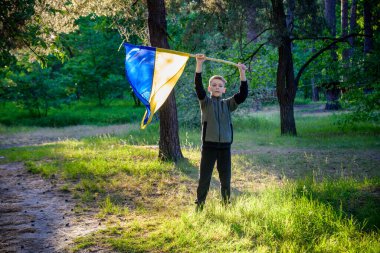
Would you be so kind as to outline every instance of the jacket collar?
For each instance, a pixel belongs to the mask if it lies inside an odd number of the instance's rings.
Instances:
[[[213,96],[211,94],[210,98],[211,96],[211,99],[219,100],[223,97],[219,96],[220,97]]]

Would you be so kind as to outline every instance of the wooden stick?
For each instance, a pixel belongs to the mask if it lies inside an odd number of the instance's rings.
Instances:
[[[205,61],[206,60],[212,61],[219,62],[235,66],[235,67],[239,67],[237,66],[239,65],[233,62],[219,59],[207,57],[205,57]],[[192,54],[189,54],[190,57],[196,58],[196,55]]]
[[[239,65],[233,62],[219,59],[207,57],[205,57],[205,60],[213,61],[227,64],[232,65],[236,67]],[[190,57],[196,58],[196,55],[192,54],[190,54],[182,52],[169,49],[164,49],[160,48],[162,52],[163,51],[170,52],[182,55],[188,55]],[[120,45],[118,50],[118,52],[124,43],[125,41],[125,38]]]

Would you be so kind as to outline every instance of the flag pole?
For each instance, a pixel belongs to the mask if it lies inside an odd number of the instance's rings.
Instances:
[[[227,64],[235,66],[235,67],[239,67],[238,64],[237,64],[233,62],[220,59],[213,58],[207,57],[205,57],[205,60],[213,61]],[[172,52],[177,54],[188,55],[190,57],[196,58],[196,55],[194,54],[190,54],[182,52],[169,49],[163,49],[168,52]],[[118,49],[119,52],[121,48],[125,41],[125,38],[120,45]]]
[[[232,65],[236,67],[238,67],[238,64],[237,64],[233,62],[220,59],[213,58],[207,57],[205,57],[205,60],[213,61],[227,64]],[[192,54],[189,54],[190,57],[196,58],[196,55]]]

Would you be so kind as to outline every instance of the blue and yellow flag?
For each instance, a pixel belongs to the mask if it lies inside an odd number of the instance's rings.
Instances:
[[[126,58],[125,62],[126,70],[126,76],[135,94],[146,107],[146,111],[141,123],[141,128],[144,129],[151,121],[153,116],[164,103],[181,75],[189,58],[190,54],[165,49],[143,46],[139,46],[123,43],[126,50]]]

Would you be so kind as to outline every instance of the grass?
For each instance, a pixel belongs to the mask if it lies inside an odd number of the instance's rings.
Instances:
[[[17,105],[13,103],[7,103],[0,105],[0,124],[16,127],[25,126],[60,127],[75,125],[103,125],[127,123],[139,121],[145,110],[143,107],[135,107],[131,101],[127,100],[114,100],[106,103],[106,105],[102,106],[97,105],[95,101],[82,101],[74,102],[68,105],[63,105],[59,108],[53,108],[49,110],[48,115],[49,116],[38,118],[30,116],[28,112],[17,107]],[[4,127],[3,125],[0,129],[0,134]]]
[[[375,148],[380,148],[380,126],[372,123],[360,122],[350,125],[342,126],[337,123],[342,116],[338,115],[318,116],[310,116],[296,115],[298,136],[296,138],[291,136],[281,136],[280,131],[279,113],[257,113],[249,117],[241,117],[240,115],[233,117],[234,135],[234,141],[233,148],[236,150],[251,150],[256,147],[276,147],[278,148],[285,147],[323,149],[337,148],[342,149],[352,149],[353,147],[362,149]],[[143,131],[139,130],[132,131],[124,138],[127,143],[135,145],[158,145],[159,137],[159,124],[156,123],[151,125]],[[185,147],[200,148],[200,134],[201,130],[198,128],[180,128],[180,134],[181,146]]]
[[[359,224],[353,218],[345,217],[343,212],[335,209],[331,206],[304,196],[297,195],[296,188],[293,184],[288,184],[281,188],[272,188],[255,195],[243,194],[227,209],[218,203],[212,201],[201,214],[189,212],[175,221],[169,221],[163,224],[159,235],[152,233],[153,241],[162,242],[158,246],[168,252],[259,252],[271,252],[275,251],[286,252],[303,252],[308,251],[331,252],[345,252],[349,251],[358,252],[373,252],[380,247],[380,243],[376,234],[371,232],[364,235]],[[144,245],[140,243],[136,245]]]
[[[0,150],[0,163],[23,162],[30,172],[39,173],[48,179],[54,179],[62,182],[61,191],[68,192],[78,199],[78,210],[91,208],[98,211],[97,217],[103,219],[106,227],[90,235],[78,238],[71,251],[90,251],[94,248],[120,252],[380,252],[380,228],[380,178],[378,153],[380,148],[379,127],[368,123],[360,123],[342,128],[335,123],[340,115],[313,117],[297,112],[298,137],[280,137],[278,115],[274,113],[258,113],[251,117],[234,117],[235,140],[233,147],[233,202],[226,208],[220,202],[217,174],[213,175],[210,191],[205,209],[199,213],[195,212],[193,203],[197,182],[199,161],[200,129],[180,128],[181,145],[186,159],[180,163],[162,162],[157,159],[158,150],[154,147],[158,142],[158,124],[152,124],[145,131],[134,130],[123,136],[102,136],[38,146],[14,148]]]
[[[352,189],[361,189],[374,182],[364,182],[352,181],[354,188],[347,188],[346,180],[341,180],[327,187],[331,182],[327,181],[312,184],[307,187],[300,182],[296,183],[288,182],[281,187],[272,187],[257,193],[245,193],[236,198],[231,205],[226,208],[217,201],[213,200],[209,201],[202,213],[197,213],[190,209],[173,218],[165,217],[137,220],[124,224],[114,225],[93,235],[100,242],[120,252],[278,252],[377,252],[380,247],[380,241],[377,229],[365,231],[364,227],[369,223],[359,221],[353,216],[349,215],[339,206],[335,207],[331,200],[338,201],[337,194],[345,193],[347,198],[351,198],[358,192]],[[329,202],[324,196],[329,193],[336,193],[329,197]],[[345,197],[341,200],[345,202]]]

